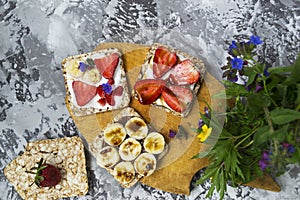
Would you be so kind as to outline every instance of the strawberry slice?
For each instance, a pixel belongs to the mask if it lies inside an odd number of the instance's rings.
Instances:
[[[173,68],[170,74],[169,79],[171,83],[179,85],[183,85],[196,83],[200,78],[200,74],[197,70],[192,62],[188,59],[182,61]]]
[[[161,95],[162,91],[166,84],[166,81],[162,80],[150,79],[143,79],[145,80],[140,80],[135,83],[134,88],[138,96],[138,99],[141,104],[146,105],[153,103]]]
[[[110,106],[114,106],[115,104],[114,96],[107,94],[105,94],[106,101]]]
[[[153,60],[153,74],[155,78],[160,78],[170,70],[177,62],[178,58],[176,54],[177,53],[171,52],[166,48],[161,46],[156,49]]]
[[[172,85],[162,91],[162,95],[163,99],[169,107],[175,111],[179,112],[183,112],[187,107],[187,106],[193,99],[193,94],[191,90],[187,87],[178,85]]]
[[[79,106],[83,106],[85,105],[92,100],[95,96],[97,92],[97,87],[80,81],[73,81],[72,83],[72,87],[75,95],[76,101]]]
[[[121,96],[123,93],[123,87],[121,86],[119,86],[115,88],[112,92],[112,96]]]
[[[102,58],[96,59],[94,61],[95,64],[101,73],[104,78],[108,79],[112,79],[114,75],[116,69],[119,62],[119,55],[116,53],[109,55]]]

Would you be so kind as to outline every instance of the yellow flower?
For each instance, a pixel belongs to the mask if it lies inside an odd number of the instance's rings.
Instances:
[[[199,136],[197,136],[200,140],[200,142],[204,142],[210,135],[212,131],[212,130],[211,126],[209,129],[208,126],[206,124],[201,127],[202,128],[202,132],[197,135]]]

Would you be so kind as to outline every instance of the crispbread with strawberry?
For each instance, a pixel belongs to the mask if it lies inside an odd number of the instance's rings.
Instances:
[[[23,199],[57,199],[75,196],[84,196],[88,191],[88,181],[86,169],[86,162],[83,143],[79,137],[68,137],[66,138],[61,138],[37,141],[28,143],[23,154],[18,156],[4,168],[4,174],[14,187]]]
[[[123,108],[128,106],[130,99],[127,80],[123,65],[122,54],[117,48],[110,48],[70,57],[63,60],[62,67],[64,74],[66,90],[67,90],[67,99],[75,116],[81,116]]]
[[[189,55],[185,53],[162,44],[155,43],[151,47],[142,66],[136,82],[134,86],[134,96],[138,99],[141,104],[148,105],[150,104],[161,108],[178,116],[184,117],[188,115],[198,92],[205,75],[205,68],[203,63],[201,60]]]

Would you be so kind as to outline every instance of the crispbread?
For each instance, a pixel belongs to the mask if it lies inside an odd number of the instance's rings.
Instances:
[[[55,199],[68,197],[85,195],[88,191],[88,182],[86,168],[86,163],[84,151],[84,147],[80,138],[78,137],[70,137],[66,138],[62,138],[47,140],[42,140],[28,143],[23,154],[19,156],[6,166],[4,170],[5,175],[23,199]],[[42,158],[49,164],[56,166],[61,171],[62,179],[55,187],[38,187],[34,184],[30,186],[34,181],[34,174],[27,173],[26,171],[30,171],[32,167],[36,167],[36,163]]]
[[[99,50],[84,54],[77,55],[66,58],[62,61],[62,68],[64,76],[65,81],[66,93],[66,98],[70,105],[72,113],[76,116],[81,116],[93,114],[101,112],[123,108],[129,106],[130,98],[128,86],[126,74],[123,66],[122,53],[116,48],[109,48],[107,49]],[[106,104],[102,106],[96,101],[100,98],[97,94],[86,106],[79,106],[76,102],[75,96],[72,87],[72,83],[75,79],[84,82],[81,78],[76,78],[69,76],[66,69],[67,69],[66,65],[69,61],[74,60],[86,60],[87,58],[91,58],[96,59],[104,57],[113,53],[117,53],[119,56],[119,62],[114,75],[114,82],[115,82],[113,87],[122,86],[123,88],[123,94],[120,96],[116,96],[115,98],[116,105],[112,106]],[[102,76],[100,82],[95,84],[90,84],[98,87],[100,85],[109,81]]]
[[[112,122],[107,125],[108,126],[111,124],[115,123],[119,123],[124,124],[129,118],[136,117],[143,118],[132,108],[128,107],[123,109],[118,113],[116,115],[113,119]],[[101,131],[95,138],[93,142],[90,145],[90,150],[93,155],[96,159],[97,160],[98,154],[100,154],[101,149],[109,145],[104,141],[103,135],[103,131]],[[125,188],[128,188],[132,186],[138,182],[143,176],[137,173],[136,172],[134,179],[130,182],[125,184],[119,181],[120,185]],[[163,152],[155,156],[158,162],[167,152],[168,150],[168,145],[166,144],[164,148]],[[108,168],[110,167],[101,166],[103,167],[112,175],[114,176],[114,167]],[[153,128],[148,125],[149,129],[148,133],[152,131],[156,131]],[[117,164],[123,161],[121,158],[120,160]],[[141,152],[145,152],[144,147]],[[142,143],[144,141],[142,140],[138,140]],[[129,138],[128,134],[126,138]],[[133,163],[134,161],[135,160],[131,161]]]
[[[199,90],[202,82],[206,73],[205,67],[203,61],[186,53],[181,51],[159,43],[154,43],[150,48],[147,54],[144,62],[138,75],[137,80],[148,79],[153,79],[153,71],[152,67],[153,59],[155,52],[155,51],[158,47],[162,46],[168,49],[169,51],[174,52],[179,56],[180,60],[186,59],[190,59],[192,61],[196,68],[198,72],[200,72],[201,76],[200,80],[190,88],[193,91],[194,95],[193,101],[189,103],[189,104],[186,110],[181,113],[173,110],[164,102],[162,98],[160,98],[151,104],[152,105],[156,107],[160,108],[177,116],[184,117],[188,115]],[[137,95],[135,91],[133,91],[133,97],[134,95],[137,99]]]

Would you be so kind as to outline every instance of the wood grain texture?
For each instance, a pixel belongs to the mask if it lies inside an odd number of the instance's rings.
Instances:
[[[195,173],[209,164],[207,159],[190,159],[195,155],[206,147],[198,141],[196,134],[191,129],[191,127],[197,127],[197,123],[200,116],[199,113],[203,111],[204,106],[208,103],[212,105],[216,108],[225,109],[226,102],[219,102],[221,100],[211,99],[212,95],[224,90],[223,85],[211,75],[207,73],[190,114],[186,118],[181,118],[158,108],[147,105],[142,105],[134,98],[131,99],[130,107],[134,108],[151,126],[164,135],[169,147],[169,152],[160,162],[158,169],[154,174],[141,180],[141,182],[152,187],[165,191],[178,194],[190,195],[190,182]],[[119,48],[123,54],[124,65],[129,84],[129,91],[132,91],[132,87],[136,80],[141,66],[144,62],[145,57],[150,47],[145,45],[126,43],[101,43],[95,50],[110,48]],[[119,111],[111,111],[88,116],[78,117],[74,116],[67,102],[67,107],[77,127],[89,144],[94,138],[114,117]],[[247,184],[250,186],[275,191],[280,190],[279,186],[267,175],[267,179],[263,179],[269,182],[265,184],[260,184],[265,181],[255,181]],[[186,135],[169,139],[168,134],[170,129],[177,131],[178,125],[182,126]]]

